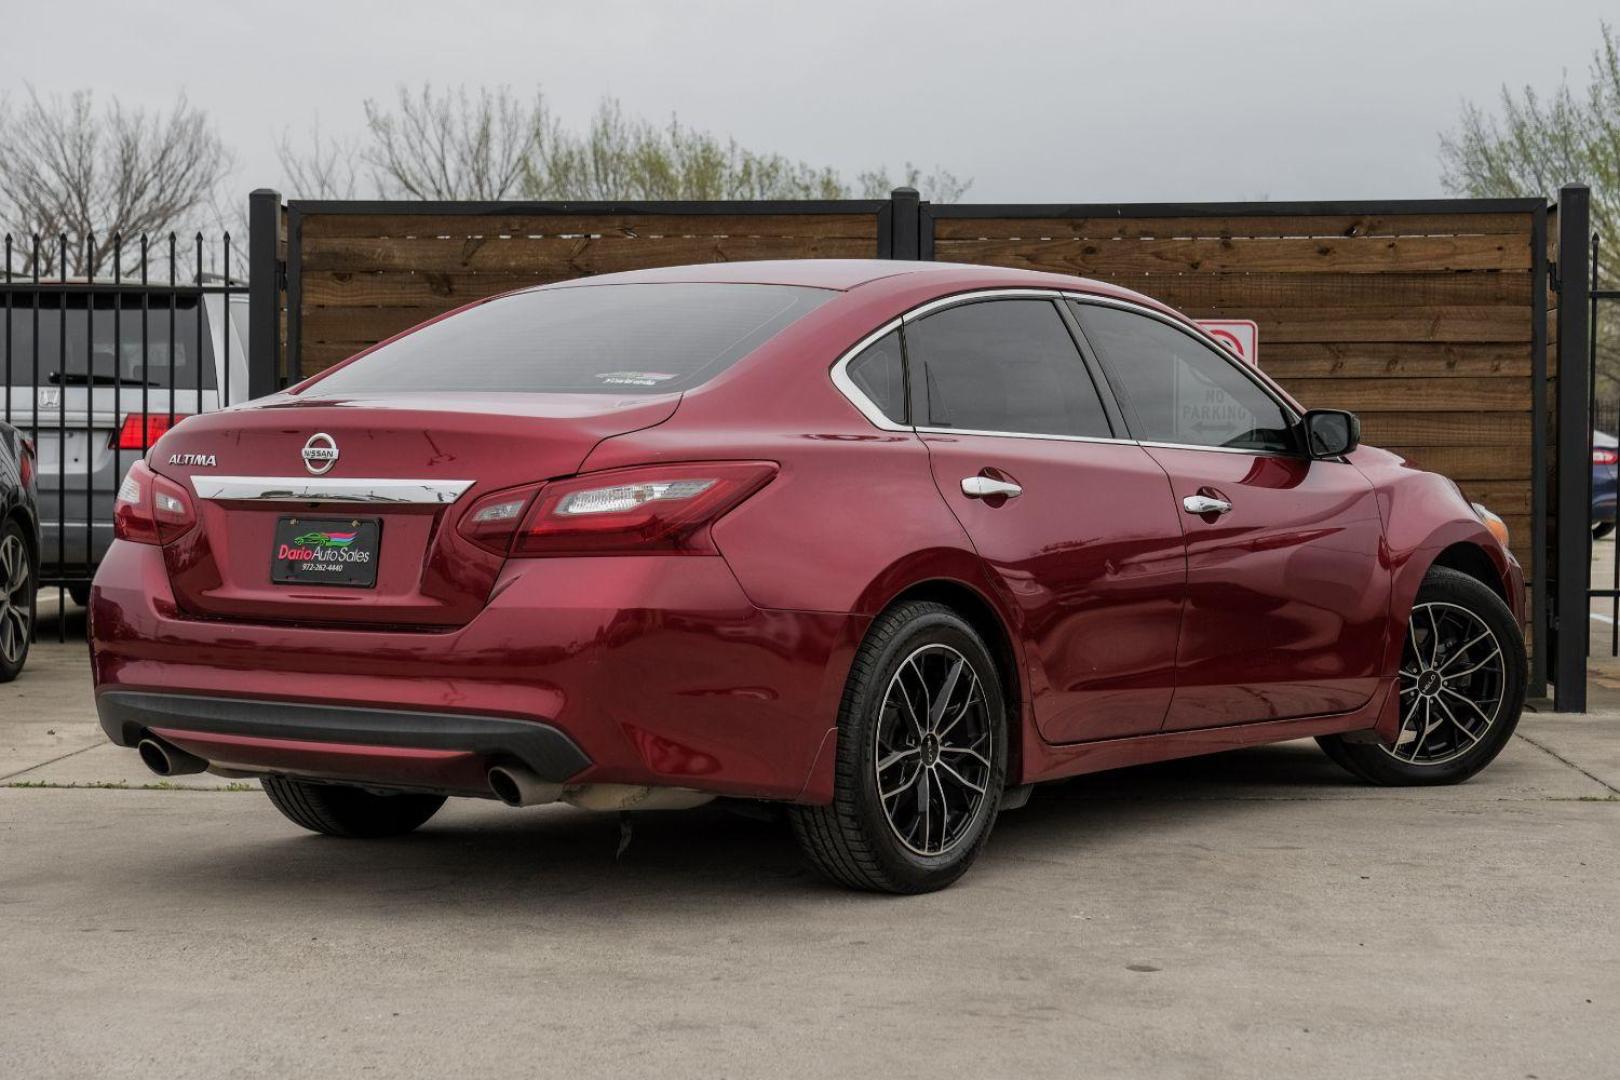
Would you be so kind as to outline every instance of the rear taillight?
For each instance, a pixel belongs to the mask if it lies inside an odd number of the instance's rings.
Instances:
[[[707,527],[771,480],[778,468],[771,462],[713,462],[652,466],[608,471],[485,496],[471,506],[460,522],[461,534],[485,549],[516,557],[661,553],[714,554]]]
[[[169,542],[179,538],[196,525],[196,516],[190,496],[179,484],[153,473],[143,461],[137,461],[126,475],[117,493],[114,506],[114,533],[116,538],[144,544],[156,544]]]
[[[20,437],[21,452],[19,463],[20,486],[26,491],[32,487],[35,470],[36,451],[33,442],[25,437]]]
[[[1620,450],[1613,448],[1594,448],[1592,452],[1592,461],[1594,465],[1615,465],[1620,462]]]
[[[113,445],[116,449],[145,451],[158,441],[168,430],[187,416],[183,415],[132,413],[125,416],[121,426],[114,437]]]

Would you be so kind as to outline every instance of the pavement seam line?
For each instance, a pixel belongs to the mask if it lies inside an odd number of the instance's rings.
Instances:
[[[69,758],[106,744],[98,742],[45,761],[31,765],[23,769],[0,777],[0,782],[9,781],[33,771],[44,768]]]
[[[1515,737],[1519,738],[1568,767],[1578,772],[1613,794],[1620,795],[1620,787],[1611,784],[1544,745],[1520,732],[1515,732]]]

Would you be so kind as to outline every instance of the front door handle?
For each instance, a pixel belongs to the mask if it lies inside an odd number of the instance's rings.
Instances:
[[[1020,496],[1023,490],[1019,484],[979,475],[962,478],[960,487],[964,495],[970,498],[984,498],[997,497],[1014,498]]]
[[[1226,514],[1232,510],[1232,504],[1226,500],[1203,495],[1192,495],[1183,499],[1183,506],[1187,513],[1197,515],[1212,514]]]

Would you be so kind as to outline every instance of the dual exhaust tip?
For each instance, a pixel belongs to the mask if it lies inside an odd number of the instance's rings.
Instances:
[[[488,770],[487,779],[491,792],[502,802],[516,807],[537,805],[562,801],[581,809],[607,812],[637,810],[675,810],[692,808],[712,801],[716,795],[681,788],[605,783],[568,786],[543,780],[523,766],[498,765]]]
[[[138,743],[137,750],[142,762],[153,772],[162,777],[196,774],[206,771],[209,767],[209,762],[154,737],[146,737]]]

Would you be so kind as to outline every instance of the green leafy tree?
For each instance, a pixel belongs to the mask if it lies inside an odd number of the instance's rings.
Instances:
[[[1600,281],[1602,288],[1620,288],[1620,36],[1606,23],[1591,61],[1587,86],[1577,90],[1566,81],[1549,98],[1528,86],[1517,93],[1504,85],[1495,115],[1471,103],[1465,105],[1458,128],[1441,136],[1442,181],[1451,192],[1472,197],[1555,196],[1561,184],[1586,183],[1591,189],[1592,224],[1600,244]],[[1599,395],[1612,401],[1620,388],[1620,310],[1611,302],[1600,306],[1598,375],[1600,379]]]

